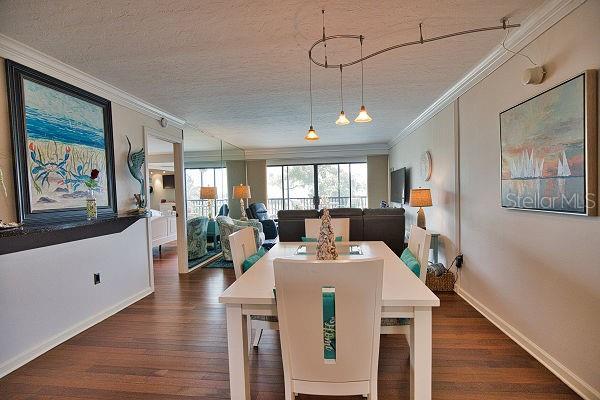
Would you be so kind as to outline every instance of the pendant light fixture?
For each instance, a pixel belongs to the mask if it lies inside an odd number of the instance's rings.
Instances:
[[[343,100],[343,78],[342,71],[344,67],[349,67],[360,63],[361,67],[361,105],[359,113],[354,121],[358,123],[366,123],[372,121],[364,104],[364,61],[373,57],[392,51],[410,46],[417,46],[454,37],[496,30],[502,30],[506,31],[508,36],[509,29],[521,27],[521,24],[510,24],[507,17],[501,19],[501,25],[476,28],[467,30],[449,33],[433,37],[425,38],[423,35],[422,23],[419,23],[419,39],[401,43],[394,44],[388,47],[380,49],[365,56],[363,54],[363,42],[365,38],[363,35],[347,34],[326,35],[325,22],[325,10],[322,10],[322,37],[318,40],[314,42],[308,51],[309,63],[325,69],[332,68],[340,68],[340,89],[341,111],[336,122],[337,125],[346,125],[350,122],[344,113]],[[336,41],[342,39],[360,40],[360,58],[337,64],[328,62],[327,49],[327,43],[332,40]],[[319,137],[312,125],[312,70],[309,68],[311,125],[305,137],[306,140],[318,140]],[[314,57],[313,50],[318,45],[323,45],[323,59],[318,59]],[[504,51],[513,52],[505,47],[503,42]]]
[[[365,106],[364,105],[364,76],[363,53],[363,42],[364,36],[360,35],[361,62],[361,107],[358,115],[354,121],[358,123],[364,123],[371,122],[372,118],[368,114]]]
[[[310,141],[314,141],[319,139],[318,135],[313,127],[313,115],[312,92],[312,63],[309,56],[309,84],[310,106],[310,126],[308,131],[305,137],[305,140]]]
[[[347,118],[344,112],[343,93],[343,73],[342,68],[343,68],[340,64],[340,89],[341,107],[341,111],[339,116],[337,120],[335,121],[336,125],[340,125],[341,126],[349,124],[350,122]]]

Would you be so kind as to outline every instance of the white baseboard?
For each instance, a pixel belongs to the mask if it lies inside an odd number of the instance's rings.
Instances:
[[[523,334],[469,294],[460,287],[456,287],[455,291],[460,296],[515,342],[541,363],[578,394],[587,400],[600,400],[600,392],[584,381],[565,366],[529,339]]]
[[[10,359],[0,365],[0,378],[8,374],[48,351],[85,330],[107,318],[152,293],[153,289],[149,287],[134,295],[73,326],[53,337],[41,344]]]

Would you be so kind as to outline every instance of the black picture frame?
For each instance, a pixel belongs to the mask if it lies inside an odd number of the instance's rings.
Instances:
[[[535,95],[499,113],[500,147],[500,191],[501,195],[500,204],[502,208],[513,210],[519,210],[590,216],[596,216],[598,209],[597,201],[598,189],[598,119],[597,106],[598,102],[597,91],[597,70],[586,70]],[[564,180],[555,186],[564,188],[564,181],[572,176],[571,170],[572,166],[563,150],[562,160],[558,161],[557,173],[553,176],[547,176],[541,166],[549,166],[543,158],[541,163],[534,159],[534,150],[537,158],[540,151],[532,146],[531,152],[525,152],[522,161],[517,167],[527,164],[525,160],[529,157],[528,162],[531,166],[526,175],[516,168],[517,174],[516,178],[504,176],[508,169],[503,164],[505,157],[505,136],[503,120],[505,116],[534,102],[542,100],[568,85],[578,81],[581,81],[581,89],[573,103],[581,107],[581,112],[578,116],[582,123],[580,130],[581,149],[577,154],[582,161],[579,167],[580,175],[574,177],[581,179],[580,188],[582,194],[578,196],[557,194],[553,193],[533,196],[523,196],[528,202],[523,201],[518,197],[512,197],[520,201],[510,200],[505,193],[510,191],[505,189],[506,183],[514,180],[529,181],[552,179],[557,181]],[[560,128],[547,130],[560,139],[564,134],[564,118],[562,118]],[[554,199],[558,199],[561,205],[566,202],[570,208],[555,206]],[[570,199],[578,199],[576,207],[571,207]],[[537,106],[525,110],[529,112],[539,112]],[[548,118],[538,117],[537,121],[544,121]],[[572,141],[562,139],[564,143],[571,143]],[[539,141],[535,141],[536,145],[540,146]],[[561,202],[562,197],[567,200]],[[556,111],[553,116],[559,115]],[[521,130],[527,132],[526,128]],[[539,165],[535,170],[535,165]]]
[[[86,219],[85,200],[81,199],[81,207],[62,208],[43,210],[32,210],[29,190],[30,176],[27,163],[27,138],[23,84],[25,79],[97,106],[102,108],[103,122],[106,185],[108,205],[98,207],[98,218],[106,218],[116,216],[117,210],[112,122],[111,101],[60,80],[13,61],[6,59],[6,72],[11,130],[12,134],[12,147],[14,159],[14,175],[17,216],[19,221],[28,224],[48,224]]]

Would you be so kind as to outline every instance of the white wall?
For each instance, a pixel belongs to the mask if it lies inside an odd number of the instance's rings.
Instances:
[[[502,111],[587,69],[600,67],[600,0],[587,2],[545,33],[525,49],[526,53],[547,66],[548,79],[539,86],[521,86],[519,76],[529,63],[520,57],[513,58],[460,98],[460,119],[461,241],[465,259],[460,288],[497,315],[595,389],[600,389],[600,218],[507,210],[500,207],[499,168],[500,164],[498,115]]]
[[[120,234],[97,237],[0,256],[0,319],[2,327],[0,337],[0,377],[90,326],[151,292],[149,265],[146,235],[146,220],[140,220]],[[93,275],[96,271],[101,273],[101,284],[93,285]]]
[[[457,254],[456,243],[456,186],[455,182],[456,176],[455,137],[455,105],[451,104],[441,111],[433,118],[425,123],[412,134],[401,141],[390,150],[389,163],[392,170],[406,167],[410,176],[410,182],[411,188],[423,187],[431,189],[433,207],[425,208],[427,229],[440,233],[440,240],[439,261],[448,266]],[[432,174],[429,181],[425,181],[420,174],[420,158],[425,151],[430,151],[432,158]],[[417,208],[404,205],[406,209],[406,230],[410,231],[410,226],[416,224]]]
[[[148,228],[146,221],[138,221],[122,233],[94,238],[0,256],[0,377],[47,350],[140,298],[152,292],[150,264],[147,236]],[[112,111],[117,203],[119,213],[135,207],[133,193],[139,193],[139,183],[132,178],[127,168],[126,159],[128,147],[126,137],[130,138],[134,150],[143,147],[143,131],[146,126],[175,137],[181,137],[181,130],[174,127],[161,128],[157,119],[112,102]],[[10,132],[5,85],[4,60],[0,58],[0,115],[0,165],[4,170],[8,195],[6,199],[0,193],[0,219],[15,220],[15,211]],[[102,272],[103,283],[93,286],[93,272]]]
[[[600,399],[600,218],[508,210],[500,208],[500,171],[499,113],[587,69],[600,67],[600,1],[589,0],[531,43],[524,51],[547,68],[547,80],[539,86],[521,86],[520,75],[530,64],[521,57],[514,57],[458,99],[458,113],[460,149],[460,245],[465,257],[458,292],[578,392],[589,399]],[[455,123],[449,106],[392,149],[389,162],[392,167],[415,166],[416,155],[429,148],[433,154],[433,174],[431,185],[436,206],[426,210],[428,225],[439,230],[439,223],[450,223],[458,214],[451,215],[451,204],[436,198],[441,190],[450,199],[453,166],[455,162],[451,137]],[[424,183],[419,181],[413,171],[413,187]]]
[[[379,208],[382,200],[389,201],[388,178],[388,154],[383,155],[367,155],[367,183],[368,205],[369,208]]]

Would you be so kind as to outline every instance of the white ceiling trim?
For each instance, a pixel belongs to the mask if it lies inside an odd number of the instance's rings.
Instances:
[[[397,144],[446,107],[490,74],[513,56],[499,45],[477,65],[443,94],[395,137],[389,143],[390,148]],[[505,44],[509,48],[514,51],[520,51],[543,33],[586,1],[587,0],[549,0],[537,9],[524,20],[521,26],[508,37]]]
[[[369,155],[389,154],[389,147],[387,143],[380,143],[378,144],[343,145],[339,146],[299,147],[282,148],[260,149],[251,149],[245,150],[245,156],[247,160],[267,159],[268,160],[299,159],[306,158],[326,160],[336,157],[363,157]]]
[[[65,63],[7,36],[0,34],[0,57],[12,60],[94,93],[139,112],[158,119],[165,117],[173,126],[182,128],[186,122],[184,119],[163,110],[108,83],[94,77]]]

